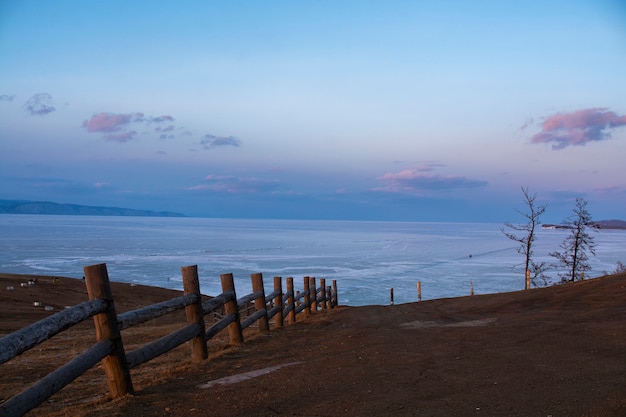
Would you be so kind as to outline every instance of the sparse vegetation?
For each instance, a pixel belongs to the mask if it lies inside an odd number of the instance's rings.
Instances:
[[[588,226],[595,230],[592,217],[586,207],[588,202],[579,196],[576,200],[572,215],[563,223],[566,228],[570,230],[570,234],[565,239],[560,246],[562,251],[556,251],[549,254],[558,260],[560,266],[564,267],[565,272],[558,274],[561,278],[561,282],[572,282],[584,279],[584,273],[592,268],[588,264],[589,254],[595,255],[595,245],[594,238],[587,232]]]
[[[525,256],[525,289],[529,289],[531,285],[538,286],[544,286],[548,285],[548,278],[545,273],[550,267],[544,262],[535,262],[533,258],[533,246],[536,239],[535,229],[541,224],[539,217],[546,211],[546,205],[537,206],[535,202],[536,198],[536,194],[531,195],[527,187],[522,187],[522,191],[524,196],[524,202],[528,208],[528,212],[516,211],[527,219],[527,222],[523,224],[514,224],[508,221],[501,230],[506,237],[520,244],[517,252]]]

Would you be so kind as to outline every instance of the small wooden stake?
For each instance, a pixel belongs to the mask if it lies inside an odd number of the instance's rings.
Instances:
[[[390,288],[390,304],[393,305],[394,303],[394,289],[392,288]]]
[[[474,296],[474,289],[472,280],[470,280],[470,296]]]
[[[417,281],[417,300],[419,303],[422,299],[421,288],[421,282],[419,281]]]

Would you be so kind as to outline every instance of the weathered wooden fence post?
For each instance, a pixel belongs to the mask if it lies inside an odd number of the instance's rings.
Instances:
[[[328,309],[332,309],[333,308],[332,303],[332,289],[330,285],[329,285],[327,286],[326,287],[326,306]]]
[[[254,292],[259,292],[262,294],[254,300],[255,311],[263,311],[263,315],[259,318],[258,323],[258,327],[259,331],[264,332],[269,332],[269,323],[266,304],[264,286],[263,282],[262,273],[255,273],[251,274],[252,290]]]
[[[183,282],[184,294],[195,294],[198,298],[196,303],[185,306],[185,312],[188,323],[197,323],[200,327],[201,331],[197,336],[190,340],[192,361],[197,362],[206,359],[208,356],[207,346],[205,338],[205,324],[202,307],[202,297],[201,297],[197,265],[181,267],[182,276]]]
[[[321,304],[321,308],[322,310],[326,309],[327,305],[326,304],[326,291],[325,278],[321,278],[320,281],[321,292],[320,294]]]
[[[422,298],[421,291],[421,282],[419,281],[417,281],[417,301],[420,302]]]
[[[317,295],[316,278],[314,277],[309,277],[309,284],[310,300],[310,304],[311,312],[313,313],[317,312]]]
[[[223,293],[231,293],[232,297],[224,305],[226,315],[234,315],[233,321],[228,326],[228,331],[231,344],[237,345],[243,343],[243,335],[241,325],[240,316],[234,282],[233,275],[232,273],[229,273],[220,275],[222,289]]]
[[[93,316],[97,341],[109,340],[114,344],[111,353],[102,360],[103,365],[107,378],[108,387],[112,398],[118,398],[133,392],[133,388],[120,331],[117,325],[117,317],[107,271],[106,264],[96,264],[98,265],[87,266],[83,268],[88,296],[90,300],[97,299],[105,300],[108,304],[106,311]]]
[[[277,305],[279,308],[278,312],[275,316],[275,324],[277,328],[283,327],[283,313],[284,307],[282,285],[282,277],[274,277],[274,291],[278,293],[273,300],[275,308]]]
[[[332,290],[333,294],[331,298],[331,303],[335,304],[334,305],[334,306],[338,306],[338,299],[337,282],[338,281],[334,280],[332,282]]]
[[[291,277],[286,278],[286,283],[288,298],[287,302],[289,307],[288,317],[288,321],[291,325],[296,322],[296,310],[294,290],[293,278]]]
[[[309,315],[311,311],[311,304],[312,296],[310,288],[310,281],[309,276],[304,276],[303,279],[304,304],[305,307],[304,310],[305,315]]]
[[[470,296],[474,296],[474,289],[473,282],[474,281],[470,280]]]
[[[394,289],[392,288],[390,288],[390,304],[393,305],[394,303]]]

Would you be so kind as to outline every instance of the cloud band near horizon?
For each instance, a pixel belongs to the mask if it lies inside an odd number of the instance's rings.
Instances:
[[[395,173],[387,173],[377,179],[385,182],[386,186],[374,188],[373,190],[393,193],[397,193],[413,195],[422,195],[428,192],[453,189],[482,187],[487,185],[486,181],[468,179],[462,176],[448,175],[440,175],[433,172],[435,166],[439,166],[439,164],[427,164]]]

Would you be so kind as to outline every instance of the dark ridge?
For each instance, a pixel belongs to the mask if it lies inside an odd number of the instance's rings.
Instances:
[[[80,215],[103,216],[134,216],[157,217],[186,217],[181,213],[162,211],[141,210],[115,207],[88,206],[73,204],[61,204],[52,202],[17,200],[0,200],[0,213],[7,214],[32,214],[55,215]]]

